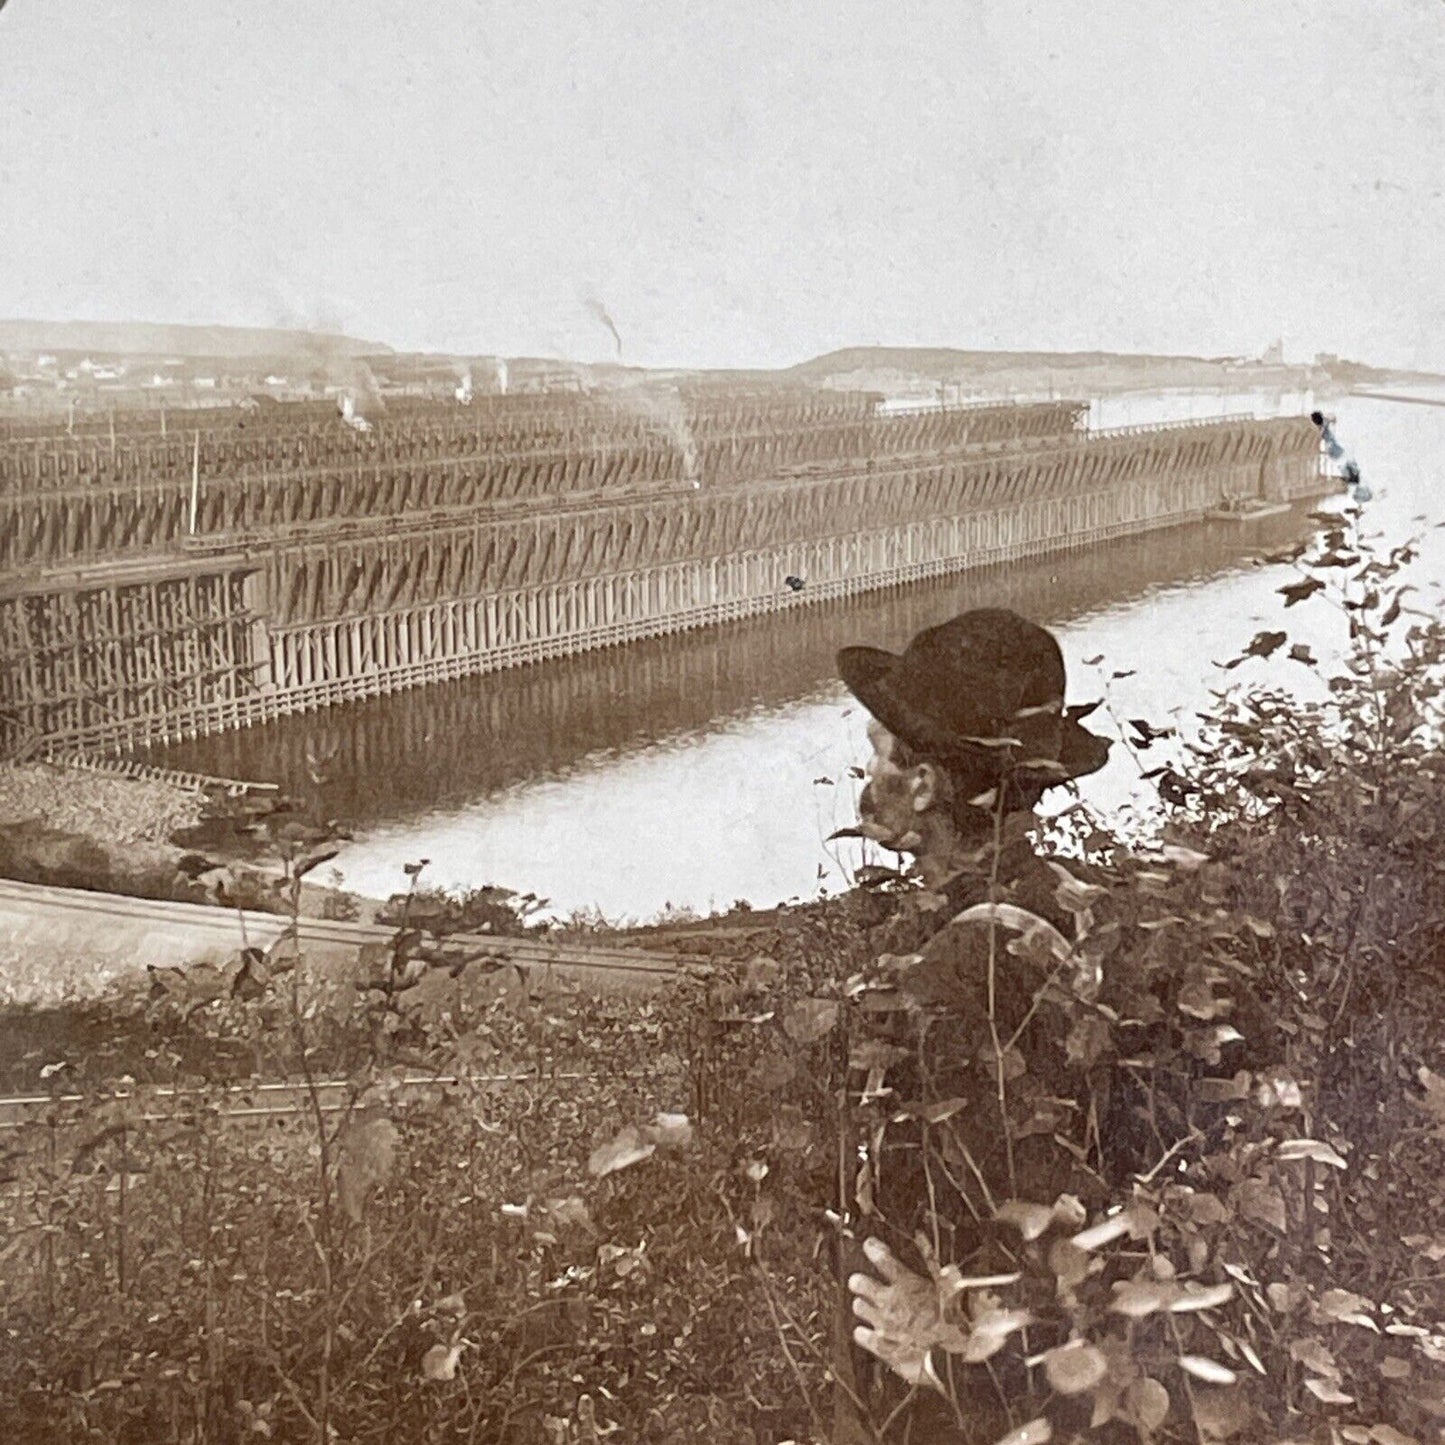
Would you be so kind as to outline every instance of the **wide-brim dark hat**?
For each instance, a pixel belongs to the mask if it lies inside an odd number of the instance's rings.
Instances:
[[[1066,670],[1058,643],[1048,631],[1007,609],[976,609],[916,635],[901,655],[870,647],[847,647],[838,654],[838,668],[847,688],[879,722],[915,752],[973,776],[984,785],[1006,765],[1044,788],[1098,771],[1107,761],[1110,743],[1079,724],[1097,706],[1065,707]]]

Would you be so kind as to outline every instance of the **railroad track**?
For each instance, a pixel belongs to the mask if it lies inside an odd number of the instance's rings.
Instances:
[[[24,956],[31,971],[49,961],[58,969],[75,957],[94,958],[118,977],[138,975],[146,965],[171,968],[224,963],[243,945],[269,948],[289,930],[292,920],[281,915],[198,904],[143,899],[0,879],[0,984],[4,981],[4,952]],[[523,972],[531,989],[572,986],[601,993],[645,994],[705,971],[705,958],[583,941],[561,942],[540,938],[451,933],[446,942],[476,958],[511,964]],[[389,944],[397,930],[381,925],[302,918],[297,929],[300,952],[317,965],[355,962],[364,946]]]
[[[66,1130],[84,1125],[95,1131],[102,1126],[101,1109],[114,1108],[119,1112],[105,1118],[117,1124],[122,1116],[126,1128],[180,1120],[211,1108],[224,1122],[240,1124],[320,1114],[332,1116],[354,1107],[363,1089],[354,1080],[322,1079],[310,1085],[293,1081],[255,1081],[208,1089],[142,1085],[87,1094],[68,1092],[0,1096],[0,1134],[11,1133],[53,1117]],[[659,1077],[654,1070],[628,1070],[599,1073],[589,1071],[521,1072],[461,1076],[452,1074],[419,1074],[387,1083],[389,1096],[413,1094],[435,1089],[463,1089],[490,1093],[529,1085],[576,1086],[600,1079],[645,1081]],[[67,1113],[81,1105],[87,1110],[84,1118]],[[128,1103],[133,1107],[122,1115],[119,1110]]]

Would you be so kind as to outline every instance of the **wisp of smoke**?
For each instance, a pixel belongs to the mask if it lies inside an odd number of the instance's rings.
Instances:
[[[618,357],[622,357],[623,345],[620,333],[611,315],[603,303],[595,297],[584,297],[584,305],[592,316],[608,329],[614,340]]]
[[[695,490],[701,486],[701,472],[699,452],[690,426],[685,406],[678,392],[668,389],[654,389],[644,384],[620,389],[606,393],[618,406],[655,423],[668,435],[682,458],[683,477]]]

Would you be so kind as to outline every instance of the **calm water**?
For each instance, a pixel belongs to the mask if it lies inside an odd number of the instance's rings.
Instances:
[[[338,861],[348,887],[379,896],[401,887],[403,862],[428,857],[427,877],[450,886],[492,882],[541,893],[560,911],[595,908],[611,919],[650,917],[671,906],[707,911],[745,898],[759,907],[845,885],[852,856],[823,841],[852,818],[856,786],[847,769],[865,759],[864,719],[833,678],[833,654],[851,641],[901,649],[911,634],[968,606],[1007,605],[1055,628],[1069,664],[1071,701],[1108,694],[1116,715],[1188,724],[1213,690],[1239,680],[1310,675],[1296,663],[1252,662],[1229,674],[1218,669],[1262,627],[1282,625],[1277,587],[1296,574],[1251,558],[1309,530],[1301,511],[1259,522],[1202,524],[1117,543],[1089,554],[998,568],[894,594],[800,610],[735,626],[438,687],[168,749],[158,760],[228,775],[274,780],[314,798],[357,833]],[[1445,410],[1354,399],[1338,406],[1341,433],[1375,490],[1368,524],[1397,540],[1445,516],[1438,499],[1445,448]],[[1103,426],[1239,411],[1300,413],[1310,399],[1181,394],[1112,398],[1096,406],[1094,423]],[[1108,768],[1084,783],[1086,798],[1116,812],[1140,798],[1136,765],[1118,748]],[[1340,648],[1336,613],[1319,601],[1288,613],[1291,635],[1326,657]],[[1445,538],[1427,529],[1416,582],[1445,580]],[[330,757],[327,781],[318,789],[305,775],[306,747]]]

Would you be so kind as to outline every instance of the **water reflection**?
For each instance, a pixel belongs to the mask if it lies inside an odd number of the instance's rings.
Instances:
[[[850,638],[899,649],[914,632],[968,606],[1007,606],[1044,621],[1061,621],[1161,585],[1210,576],[1249,553],[1300,533],[1299,512],[1246,524],[1214,522],[1119,541],[1089,552],[995,567],[897,592],[796,609],[747,622],[386,697],[167,749],[154,756],[173,766],[270,781],[317,799],[331,814],[361,829],[475,802],[527,780],[551,780],[751,715],[760,715],[831,689],[835,681],[834,654]],[[319,790],[308,777],[307,754],[323,762],[328,780]]]

